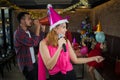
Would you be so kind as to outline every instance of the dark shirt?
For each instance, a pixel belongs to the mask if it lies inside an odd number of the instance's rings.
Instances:
[[[14,33],[14,45],[16,53],[18,65],[21,71],[23,71],[23,70],[26,66],[30,72],[33,68],[32,57],[31,59],[30,49],[28,48],[33,47],[38,46],[38,45],[40,41],[40,39],[41,41],[44,35],[44,33],[40,33],[42,34],[39,36],[37,36],[29,30],[28,31],[30,32],[31,38],[29,36],[21,27],[18,27],[16,31]]]

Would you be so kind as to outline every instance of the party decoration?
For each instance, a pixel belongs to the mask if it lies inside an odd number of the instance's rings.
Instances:
[[[97,24],[97,28],[96,32],[101,32],[102,30],[102,28],[100,22]]]
[[[96,31],[97,30],[97,26],[93,26],[95,27],[92,27],[92,31]]]
[[[88,53],[88,49],[87,46],[83,46],[80,50],[80,52],[82,55],[86,55]]]
[[[38,19],[42,17],[46,17],[46,15],[44,15],[42,16],[41,14],[41,17],[39,12],[36,12],[22,8],[21,8],[16,5],[12,3],[8,0],[0,0],[0,6],[3,7],[1,6],[5,7],[4,6],[12,8],[18,10],[23,11],[27,11],[31,13],[32,14],[32,18],[35,19],[37,18]],[[69,11],[73,9],[77,9],[76,8],[81,6],[82,5],[86,6],[87,8],[89,5],[87,0],[80,0],[78,3],[74,4],[69,7],[66,8],[61,11],[59,11],[59,14],[62,14]]]
[[[58,25],[64,23],[68,23],[68,20],[66,19],[64,19],[53,9],[51,4],[48,4],[47,8],[48,6],[48,15],[50,26],[50,30],[51,30],[57,26]]]
[[[39,19],[40,23],[43,25],[49,25],[49,22],[48,17],[44,17],[44,18]]]
[[[81,26],[81,33],[80,31],[81,35],[82,38],[87,36],[88,35],[92,32],[92,30],[89,17],[87,15],[83,21],[82,19]]]
[[[72,44],[74,45],[76,42],[76,40],[74,36]]]
[[[76,40],[74,36],[73,41],[73,43],[76,43]]]
[[[105,37],[104,32],[97,32],[95,36],[97,42],[103,43],[105,41]]]
[[[80,32],[82,36],[83,35],[87,32],[86,31],[82,29]]]

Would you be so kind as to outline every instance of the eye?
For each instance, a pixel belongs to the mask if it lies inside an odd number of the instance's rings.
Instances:
[[[66,26],[63,26],[63,28],[66,28]]]

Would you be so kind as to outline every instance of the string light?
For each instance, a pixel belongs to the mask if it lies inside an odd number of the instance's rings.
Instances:
[[[40,12],[35,12],[30,10],[24,9],[24,8],[20,8],[20,7],[18,7],[18,6],[9,2],[8,0],[0,0],[0,5],[3,5],[4,2],[4,5],[7,5],[6,7],[9,7],[15,9],[15,10],[26,11],[29,12],[32,16],[33,19],[35,19],[35,18],[40,18],[46,16],[46,15],[40,14]],[[67,8],[62,10],[62,11],[59,11],[59,14],[62,14],[71,10],[78,8],[79,6],[84,5],[85,7],[88,7],[90,5],[88,4],[88,0],[80,0],[79,2]],[[1,6],[2,7],[2,6]],[[3,7],[4,7],[4,6]],[[82,7],[81,7],[82,8]]]

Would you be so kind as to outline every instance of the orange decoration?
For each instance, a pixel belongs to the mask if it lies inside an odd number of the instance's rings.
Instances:
[[[82,30],[80,31],[81,35],[85,34],[87,32],[84,30]]]
[[[48,17],[43,17],[45,18],[42,18],[39,20],[42,25],[49,25],[49,22]]]
[[[97,24],[97,28],[96,32],[101,32],[102,30],[102,28],[100,22]]]

